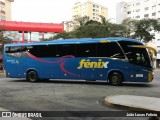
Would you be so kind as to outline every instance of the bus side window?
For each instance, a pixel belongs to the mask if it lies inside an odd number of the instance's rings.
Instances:
[[[56,57],[60,57],[64,56],[71,55],[75,56],[75,45],[73,44],[65,44],[63,45],[56,45],[57,49],[56,50]]]
[[[109,57],[114,58],[125,59],[125,57],[122,51],[116,42],[113,42],[109,43],[98,43],[97,46],[97,57]]]
[[[28,52],[37,57],[41,56],[39,55],[38,46],[38,45],[34,45],[30,47],[28,47]]]
[[[76,47],[76,57],[96,57],[96,44],[77,44]]]
[[[7,49],[6,52],[7,55],[13,57],[21,57],[21,47],[8,47],[10,48],[5,48]]]

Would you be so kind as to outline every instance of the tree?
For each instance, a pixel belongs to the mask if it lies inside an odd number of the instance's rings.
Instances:
[[[88,24],[90,25],[82,26],[81,26],[74,31],[76,32],[74,32],[76,37],[79,38],[95,38],[102,37],[100,38],[107,37],[108,32],[106,31],[108,30],[107,26],[104,26],[96,24]]]
[[[91,25],[101,25],[101,23],[97,21],[91,20],[90,20],[84,24],[86,25],[84,26]]]
[[[137,21],[138,20],[132,20],[134,19],[126,18],[128,19],[124,19],[121,24],[123,27],[124,25],[124,30],[125,34],[124,37],[128,37],[128,38],[132,36],[135,32],[135,25]]]
[[[11,41],[8,37],[4,37],[3,33],[4,29],[2,28],[0,28],[0,55],[2,53],[3,45],[7,43],[10,43]]]
[[[84,16],[82,17],[77,15],[77,16],[74,17],[76,22],[78,22],[80,26],[82,26],[86,24],[86,22],[90,21],[89,20],[89,16]]]
[[[4,37],[3,33],[3,29],[1,27],[0,29],[0,44],[3,44],[1,45],[8,43],[12,42],[11,41],[8,37]]]
[[[76,37],[74,32],[76,31],[67,32],[63,31],[65,32],[59,33],[48,40],[58,39],[61,38],[66,39],[71,38],[75,38]]]
[[[149,32],[154,31],[160,31],[160,26],[159,22],[155,19],[143,19],[135,23],[135,31],[133,36],[131,37],[138,39],[140,39],[140,41],[148,42],[152,40],[153,38],[154,40],[154,36],[150,34],[152,33]]]

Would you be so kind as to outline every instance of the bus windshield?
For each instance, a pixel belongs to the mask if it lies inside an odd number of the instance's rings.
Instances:
[[[127,57],[130,63],[146,67],[151,68],[152,68],[151,61],[151,60],[147,51],[146,48],[139,48],[129,46],[131,45],[140,45],[139,43],[125,42],[121,41],[120,43],[125,53],[125,54]]]

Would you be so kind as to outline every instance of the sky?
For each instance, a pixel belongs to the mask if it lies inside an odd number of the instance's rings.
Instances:
[[[14,2],[12,2],[12,20],[15,21],[34,22],[53,23],[61,23],[64,21],[66,21],[71,20],[72,12],[72,8],[77,1],[77,0],[14,0]],[[123,0],[90,0],[101,5],[108,7],[109,13],[109,19],[112,19],[114,23],[115,20],[116,12],[116,3],[121,1]],[[85,0],[78,0],[84,2]]]

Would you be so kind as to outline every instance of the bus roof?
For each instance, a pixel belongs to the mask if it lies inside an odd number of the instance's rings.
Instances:
[[[21,46],[36,45],[42,45],[57,44],[75,44],[90,43],[95,43],[108,42],[123,41],[129,41],[139,43],[143,43],[140,41],[135,39],[127,38],[113,37],[115,38],[80,38],[64,39],[57,39],[49,41],[33,42],[23,43],[19,43],[5,44],[5,48],[7,46]]]

